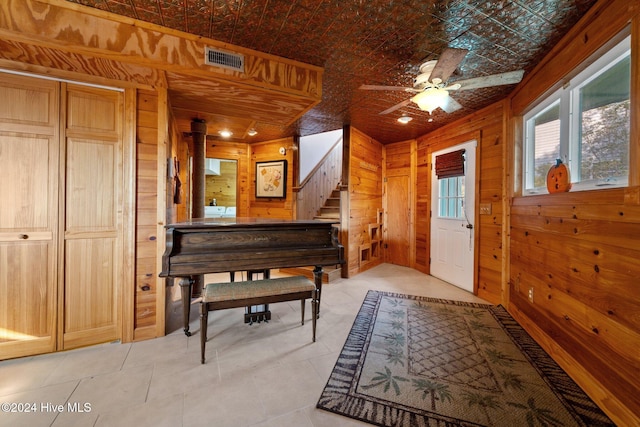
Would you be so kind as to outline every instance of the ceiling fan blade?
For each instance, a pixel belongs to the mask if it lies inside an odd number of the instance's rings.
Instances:
[[[441,107],[445,112],[450,113],[454,112],[464,107],[460,104],[454,99],[453,99],[450,95]]]
[[[448,48],[442,52],[430,76],[430,82],[437,78],[442,82],[446,82],[447,80],[456,69],[468,52],[468,49]]]
[[[392,112],[397,110],[398,109],[408,105],[411,103],[411,99],[407,99],[407,100],[401,102],[379,113],[379,115],[384,115]]]
[[[443,89],[449,91],[453,90],[457,90],[461,88],[461,85],[457,83],[444,87],[446,88]]]
[[[416,90],[414,88],[404,87],[393,86],[371,85],[361,85],[358,89],[365,90],[379,90],[400,91],[404,91],[411,92]]]
[[[524,69],[515,71],[492,75],[456,81],[455,83],[462,85],[458,90],[465,90],[489,87],[502,85],[515,84],[521,81],[524,73]]]

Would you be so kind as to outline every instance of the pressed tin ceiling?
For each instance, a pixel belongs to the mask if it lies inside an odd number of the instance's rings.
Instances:
[[[341,128],[345,124],[349,124],[384,144],[415,138],[504,98],[515,85],[451,92],[463,108],[449,115],[438,108],[431,116],[412,103],[387,115],[377,114],[410,97],[407,92],[358,90],[361,84],[411,86],[421,64],[437,57],[447,46],[470,50],[449,81],[478,77],[521,69],[529,72],[597,0],[516,0],[510,1],[450,0],[176,0],[67,0],[80,4],[238,46],[306,63],[324,68],[321,102],[285,129],[230,112],[224,120],[243,129],[250,121],[259,133],[250,141],[260,141],[295,135],[305,136]],[[398,124],[397,118],[404,114],[414,117],[407,125]]]

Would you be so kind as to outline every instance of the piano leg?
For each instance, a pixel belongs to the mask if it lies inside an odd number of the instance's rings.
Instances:
[[[317,308],[316,313],[318,319],[320,315],[320,305],[322,285],[323,273],[323,267],[321,266],[315,266],[314,270],[313,271],[314,277],[314,281],[316,286],[317,292]]]
[[[200,305],[200,330],[201,352],[201,364],[205,364],[205,349],[207,338],[208,314],[208,308],[206,303],[202,302]]]
[[[316,342],[316,327],[317,319],[319,316],[319,292],[317,288],[314,292],[311,300],[312,314],[312,338],[313,342]]]
[[[183,306],[183,312],[184,332],[186,336],[191,336],[189,329],[190,309],[193,281],[192,277],[182,277],[179,282],[179,284],[181,287],[181,298]]]

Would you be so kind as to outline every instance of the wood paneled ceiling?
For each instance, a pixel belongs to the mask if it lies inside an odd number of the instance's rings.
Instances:
[[[505,97],[513,89],[514,85],[455,92],[454,97],[464,107],[450,115],[439,109],[430,116],[412,103],[388,115],[378,113],[406,99],[406,92],[364,91],[357,88],[363,84],[410,86],[422,63],[437,58],[446,46],[470,50],[449,82],[521,69],[530,72],[567,31],[583,16],[597,0],[413,0],[67,0],[75,3],[215,40],[234,46],[238,46],[324,68],[321,101],[297,118],[291,110],[291,122],[285,124],[263,117],[274,107],[263,108],[220,101],[220,87],[205,81],[192,81],[198,90],[187,90],[188,84],[168,76],[171,103],[178,108],[175,115],[185,121],[196,114],[208,120],[224,122],[243,133],[242,139],[249,142],[266,140],[295,135],[309,135],[341,128],[345,124],[350,124],[384,144],[418,137]],[[415,119],[406,125],[399,124],[396,120],[403,113]],[[250,139],[242,132],[251,126],[259,133]],[[190,105],[198,106],[200,113],[184,108],[195,95]]]

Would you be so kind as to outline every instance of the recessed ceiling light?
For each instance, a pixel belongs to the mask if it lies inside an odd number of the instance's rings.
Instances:
[[[231,131],[227,130],[221,130],[218,132],[220,136],[227,138],[228,137],[230,137],[234,134]]]
[[[408,117],[410,116],[403,115],[397,119],[397,121],[403,124],[407,124],[408,123],[412,120],[413,120],[412,117]]]

